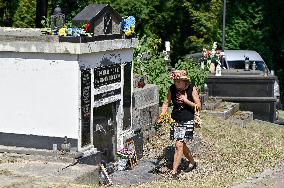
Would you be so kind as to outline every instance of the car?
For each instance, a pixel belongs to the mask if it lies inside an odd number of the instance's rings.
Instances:
[[[268,73],[269,71],[265,62],[258,52],[251,50],[224,50],[224,58],[222,62],[222,68],[225,69],[240,69],[244,70],[245,68],[245,61],[247,57],[249,61],[249,69],[252,69],[252,66],[255,61],[255,69],[264,72],[267,67]],[[280,97],[280,92],[278,80],[276,78],[274,85],[274,96],[277,100],[277,108],[281,108]],[[197,52],[199,53],[194,53],[186,55],[187,58],[191,58],[198,61],[201,60],[202,56],[202,52]]]
[[[255,61],[255,69],[260,71],[264,72],[267,67],[266,63],[260,55],[260,54],[255,51],[249,50],[224,50],[224,60],[222,64],[224,69],[245,69],[245,59],[248,58],[249,62],[249,69],[252,69],[252,66]],[[279,101],[280,95],[280,93],[278,80],[276,80],[274,84],[274,97],[276,97]]]
[[[253,62],[255,62],[256,68],[256,70],[265,71],[265,69],[267,66],[261,56],[256,51],[248,50],[224,50],[224,56],[223,67],[227,69],[245,69],[245,59],[248,58],[249,62],[249,68],[252,69]]]

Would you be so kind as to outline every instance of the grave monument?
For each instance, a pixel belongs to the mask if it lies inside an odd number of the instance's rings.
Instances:
[[[93,148],[100,151],[106,156],[106,160],[113,160],[117,149],[122,147],[126,140],[134,136],[134,129],[138,127],[132,125],[132,106],[137,104],[137,99],[134,103],[132,94],[134,90],[132,83],[133,75],[132,61],[134,48],[138,45],[138,40],[134,38],[125,38],[123,34],[119,29],[122,18],[110,5],[90,5],[72,19],[75,25],[90,23],[92,36],[79,36],[75,37],[69,36],[62,37],[51,35],[43,35],[39,29],[27,29],[1,28],[0,41],[0,88],[1,92],[0,107],[0,145],[52,150],[60,150],[62,145],[70,147],[70,151],[83,152]],[[158,98],[154,97],[151,104],[154,108],[151,118],[155,118],[158,114]],[[138,109],[143,111],[143,106]],[[135,95],[140,96],[138,91]]]

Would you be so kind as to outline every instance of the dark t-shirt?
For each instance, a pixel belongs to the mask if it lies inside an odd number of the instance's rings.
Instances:
[[[179,121],[186,121],[193,120],[194,118],[194,109],[190,106],[184,103],[178,103],[176,96],[178,93],[179,92],[186,92],[188,100],[194,102],[193,99],[192,95],[193,87],[191,84],[188,87],[185,91],[178,91],[175,86],[174,84],[170,86],[171,98],[173,104],[173,108],[172,113],[171,115],[174,120]]]

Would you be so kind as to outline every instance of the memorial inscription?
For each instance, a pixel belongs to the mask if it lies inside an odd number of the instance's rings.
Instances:
[[[82,129],[82,140],[81,145],[82,147],[87,145],[91,143],[90,135],[91,131],[90,129],[91,101],[91,74],[90,69],[83,69],[85,70],[81,70],[81,109]]]
[[[96,101],[104,98],[108,98],[108,97],[121,94],[121,89],[119,89],[121,88],[117,89],[105,92],[94,96],[94,100]]]
[[[103,67],[99,67],[94,69],[94,88],[97,88],[101,86],[110,84],[120,82],[121,80],[121,68],[120,64],[114,64],[112,65],[105,66]]]

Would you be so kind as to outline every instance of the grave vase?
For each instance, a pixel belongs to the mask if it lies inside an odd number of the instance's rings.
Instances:
[[[118,169],[119,171],[126,170],[128,161],[128,159],[125,159],[121,158],[120,160],[119,158],[118,165]]]
[[[210,63],[209,69],[210,73],[214,73],[215,69],[215,64],[214,63]]]

